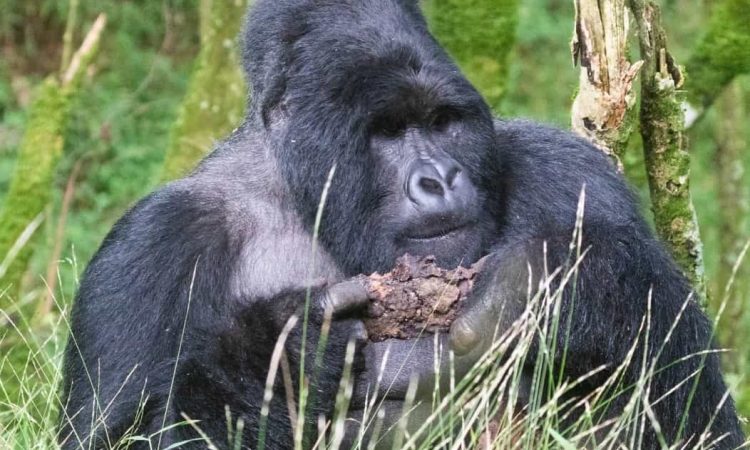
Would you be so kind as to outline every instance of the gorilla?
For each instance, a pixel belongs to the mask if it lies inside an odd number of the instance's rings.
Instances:
[[[258,0],[247,18],[243,61],[252,92],[252,104],[243,125],[218,146],[189,176],[162,187],[139,202],[117,222],[86,269],[72,312],[71,335],[65,356],[60,441],[63,449],[112,447],[124,436],[138,436],[131,448],[205,448],[207,439],[217,448],[292,448],[294,443],[288,401],[299,402],[299,373],[308,387],[302,441],[306,448],[316,441],[318,417],[332,418],[343,371],[353,370],[355,398],[382,362],[383,348],[367,342],[362,320],[368,294],[350,279],[357,274],[388,271],[401,254],[433,255],[441,266],[452,267],[489,256],[481,280],[443,342],[468,367],[492,345],[494,330],[516,320],[527,303],[528,275],[567,264],[581,190],[585,189],[582,246],[587,252],[574,283],[565,290],[560,312],[570,325],[560,330],[555,362],[571,380],[602,366],[608,376],[625,360],[631,347],[659,361],[649,391],[660,432],[650,422],[645,426],[643,448],[659,448],[659,439],[691,445],[706,431],[722,439],[719,448],[735,448],[743,439],[733,403],[727,396],[716,353],[689,357],[712,348],[712,326],[691,297],[691,286],[646,224],[628,187],[601,150],[568,133],[527,122],[494,119],[486,103],[430,33],[416,0]],[[404,362],[403,343],[393,343],[394,359],[407,368],[400,372],[383,363],[384,377],[401,386],[414,375],[432,371],[431,349],[421,350]],[[279,356],[293,379],[289,393],[279,371],[264,400],[271,365]],[[624,387],[636,382],[643,365],[634,359],[622,376]],[[405,389],[392,389],[388,402],[403,403]],[[649,320],[650,339],[638,339],[643,319]],[[596,389],[603,380],[595,377],[586,380],[583,391]],[[625,402],[614,400],[607,417],[621,412]]]

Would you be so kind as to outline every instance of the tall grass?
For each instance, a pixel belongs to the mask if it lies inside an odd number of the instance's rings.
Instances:
[[[32,325],[22,312],[25,308],[16,306],[7,311],[0,310],[0,449],[46,449],[55,448],[58,412],[60,407],[59,389],[61,380],[62,357],[66,342],[68,327],[66,321],[68,311],[64,310],[59,314],[50,315],[43,323]]]
[[[375,442],[391,442],[387,448],[402,449],[605,449],[640,448],[645,427],[652,426],[658,431],[659,427],[653,412],[654,400],[650,393],[650,383],[656,370],[654,361],[635,349],[648,347],[633,345],[626,359],[616,368],[601,367],[576,379],[562,378],[560,363],[553,363],[553,355],[558,354],[559,331],[570,319],[561,315],[562,290],[575,281],[579,265],[586,257],[585,249],[572,245],[569,267],[551,268],[528,299],[525,311],[508,330],[498,330],[494,344],[472,369],[461,379],[456,379],[452,366],[452,355],[436,349],[436,355],[448,354],[449,361],[435,361],[435,378],[446,377],[448,382],[436,383],[431,398],[416,399],[416,383],[411,384],[404,406],[404,417],[391,425],[385,425],[382,401],[374,396],[367,400],[362,420],[356,423],[346,417],[352,393],[352,375],[353,345],[348,348],[345,369],[332,420],[317,418],[320,436],[313,448],[340,449],[345,428],[355,426],[360,440],[354,448],[373,448]],[[68,329],[68,311],[62,308],[41,327],[32,325],[20,314],[0,313],[5,326],[0,337],[0,367],[4,376],[0,381],[0,449],[56,449],[62,355]],[[291,329],[302,320],[295,317],[287,326],[275,353],[267,382],[269,388],[284,369],[283,342]],[[576,388],[607,368],[612,373],[600,388],[584,396],[576,395]],[[186,417],[178,424],[164,423],[164,431],[176,426],[194,427],[207,448],[217,448],[200,429],[200,423]],[[621,376],[635,361],[640,361],[641,372],[636,383],[624,387]],[[614,393],[627,396],[623,413],[613,417],[602,414],[612,405]],[[234,422],[227,412],[228,430],[237,449],[245,426],[242,422]],[[303,417],[305,408],[295,404],[294,396],[287,396],[290,416],[299,415],[293,424],[312,423]],[[125,448],[137,441],[148,441],[149,437],[130,435],[113,444],[114,448]],[[697,448],[712,449],[722,438],[704,433]],[[649,340],[649,317],[644,316],[638,340],[645,343]],[[268,389],[262,404],[269,405],[275,391]],[[527,360],[534,342],[537,350],[535,360]],[[291,375],[287,373],[286,390],[292,389]],[[663,441],[663,448],[682,448],[680,443],[670,446]],[[404,355],[390,354],[390,358],[404,358]],[[703,358],[706,352],[689,356]],[[63,298],[56,305],[68,304]],[[690,377],[680,383],[692,383]],[[419,417],[410,421],[412,413]]]
[[[308,375],[321,366],[333,315],[328,310],[322,324],[311,370],[305,371],[304,357],[298,374],[291,373],[284,350],[287,337],[295,326],[303,327],[300,354],[304,355],[308,328],[315,325],[308,320],[312,297],[308,290],[303,317],[292,316],[283,329],[273,351],[260,412],[258,449],[264,448],[271,403],[277,378],[281,375],[296,449],[342,449],[346,432],[355,434],[354,449],[384,448],[422,450],[433,449],[641,449],[646,426],[655,430],[663,450],[685,448],[684,443],[667,444],[652,408],[673,391],[654,399],[650,382],[658,371],[657,361],[692,298],[685,298],[683,307],[662,342],[650,342],[651,297],[637,337],[623,361],[616,367],[601,366],[573,380],[563,376],[567,355],[567,337],[570,332],[571,317],[562,315],[563,292],[570,292],[571,302],[577,301],[575,289],[579,268],[588,254],[582,244],[585,191],[582,192],[567,262],[561,267],[545,267],[536,286],[531,272],[524,311],[507,330],[496,329],[491,346],[462,378],[457,380],[453,354],[441,347],[445,341],[434,335],[434,370],[431,396],[417,398],[418,380],[413,378],[404,400],[400,419],[387,421],[382,396],[369,395],[361,418],[353,421],[348,413],[353,387],[354,342],[348,343],[344,368],[332,418],[317,417],[317,441],[308,444],[303,437],[310,435],[306,404],[315,402]],[[7,311],[0,311],[0,374],[0,449],[56,449],[58,416],[64,400],[60,395],[62,357],[69,328],[67,299],[53,299],[58,311],[40,326],[33,326],[23,313],[30,308],[23,299]],[[160,450],[163,434],[175,427],[193,427],[199,438],[165,447],[171,449],[197,441],[211,449],[219,449],[202,430],[200,423],[185,415],[179,423],[169,423],[166,411],[160,430],[147,437],[131,432],[109,443],[112,448],[127,448],[138,441]],[[243,420],[234,421],[228,408],[226,412],[228,441],[240,450],[244,426]],[[317,255],[317,238],[327,195],[336,167],[329,172],[316,217],[311,251]],[[723,436],[712,436],[707,429],[690,448],[710,449],[721,443]],[[605,370],[610,374],[593,392],[576,390],[593,377],[601,377]],[[93,429],[105,424],[109,405],[100,405]],[[729,292],[749,245],[749,241],[735,265],[725,293]],[[167,400],[168,411],[180,357],[178,348]],[[405,371],[411,352],[404,354],[386,354],[384,358],[397,358]],[[641,369],[635,382],[623,383],[632,364]],[[697,383],[700,369],[671,388]],[[375,386],[370,386],[371,393],[380,392],[384,360]],[[704,358],[714,349],[709,348],[682,358]],[[78,274],[75,259],[62,266]],[[625,406],[615,415],[609,413],[615,402]],[[187,317],[192,299],[191,280],[186,313]],[[729,297],[725,295],[715,326]],[[138,428],[140,412],[130,430]],[[87,442],[86,436],[76,436],[79,442]],[[313,260],[310,273],[316,273]],[[292,385],[297,375],[297,389]]]

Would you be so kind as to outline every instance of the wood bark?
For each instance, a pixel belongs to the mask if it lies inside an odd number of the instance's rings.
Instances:
[[[659,8],[655,4],[641,0],[631,0],[631,5],[638,27],[641,58],[645,61],[641,81],[641,100],[640,123],[652,207],[657,233],[668,243],[676,260],[701,297],[705,301],[706,295],[702,245],[695,211],[690,194],[690,157],[686,149],[685,122],[682,107],[684,97],[682,72],[668,51],[665,33],[661,25]]]
[[[442,269],[436,265],[433,257],[417,258],[410,255],[406,255],[398,259],[393,270],[385,274],[376,273],[369,276],[359,276],[358,280],[364,285],[371,297],[371,301],[368,311],[368,317],[365,321],[369,339],[376,342],[391,338],[410,339],[428,333],[447,332],[460,311],[462,303],[469,296],[483,263],[483,259],[469,267],[461,267],[451,270]]]
[[[631,64],[627,56],[628,18],[624,0],[616,0],[605,2],[594,0],[575,0],[576,14],[574,36],[571,44],[574,63],[580,65],[579,86],[572,108],[572,130],[591,141],[614,159],[621,171],[621,160],[633,129],[634,119],[635,94],[632,89],[633,83],[642,63],[638,62]]]

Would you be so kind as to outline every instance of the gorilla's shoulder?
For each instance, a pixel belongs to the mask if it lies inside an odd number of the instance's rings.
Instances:
[[[634,207],[637,203],[637,198],[608,156],[594,145],[570,132],[526,120],[495,120],[495,127],[499,157],[507,178],[511,196],[515,199],[528,204],[533,197],[547,203],[547,209],[552,198],[556,206],[575,211],[581,191],[585,188],[587,208],[592,214],[605,215],[615,222],[636,220],[637,212]]]
[[[624,181],[618,172],[614,163],[606,154],[588,141],[570,132],[524,119],[504,120],[496,119],[494,124],[499,155],[501,159],[510,170],[517,169],[527,175],[538,174],[547,179],[567,179],[577,182],[586,182],[590,184],[604,184],[622,185]]]
[[[274,160],[265,154],[265,140],[240,128],[215,148],[192,173],[185,177],[166,184],[141,200],[127,212],[113,228],[102,245],[102,253],[126,256],[120,249],[126,249],[135,258],[162,253],[172,255],[202,253],[230,248],[239,249],[274,224],[273,220],[284,217],[280,212],[285,196]]]
[[[569,131],[523,119],[504,120],[496,119],[494,124],[500,150],[509,156],[518,156],[538,160],[558,161],[563,160],[576,161],[581,164],[602,169],[604,173],[615,173],[616,169],[613,163],[604,153],[589,142]]]
[[[125,249],[129,252],[151,254],[156,251],[173,252],[169,247],[173,246],[182,248],[211,246],[227,234],[228,215],[225,201],[218,195],[212,195],[189,178],[168,184],[142,199],[131,208],[115,225],[102,244],[102,251],[124,256],[120,250]]]

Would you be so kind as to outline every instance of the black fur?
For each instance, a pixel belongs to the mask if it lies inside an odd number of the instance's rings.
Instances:
[[[691,289],[642,218],[631,193],[602,152],[570,134],[526,122],[494,121],[486,104],[430,34],[414,0],[259,0],[248,18],[244,61],[254,98],[245,124],[203,161],[195,172],[143,199],[117,223],[86,270],[72,315],[72,335],[66,355],[61,441],[64,449],[108,446],[122,436],[138,418],[135,431],[164,446],[199,436],[190,425],[173,428],[160,437],[155,432],[188,416],[221,448],[228,446],[226,405],[233,419],[244,421],[243,444],[256,448],[261,402],[271,354],[281,329],[292,314],[300,312],[310,285],[312,306],[306,349],[316,348],[326,287],[358,273],[387,270],[404,251],[436,253],[445,265],[469,262],[491,252],[506,256],[520,249],[536,252],[547,241],[550,267],[566,262],[581,188],[586,187],[584,247],[591,247],[578,279],[576,300],[564,302],[564,318],[573,307],[566,373],[573,378],[601,365],[617,366],[633,342],[646,311],[649,290],[653,288],[649,355],[655,355]],[[725,390],[716,355],[709,355],[689,409],[690,382],[653,407],[668,440],[674,440],[685,408],[689,412],[684,437],[693,438],[709,426],[714,434],[728,433],[722,448],[739,446],[742,437],[731,398],[710,421]],[[459,208],[435,213],[416,213],[402,189],[410,166],[423,160],[455,163],[472,187]],[[318,414],[331,415],[348,340],[356,333],[357,321],[341,317],[334,320],[323,364],[313,368],[311,352],[306,367],[314,391],[307,429],[314,429]],[[662,366],[711,346],[711,326],[695,302],[690,302],[660,358]],[[292,437],[283,388],[277,383],[266,434],[266,448],[291,448]],[[692,358],[660,372],[652,385],[652,398],[658,398],[697,369],[701,358]],[[323,216],[318,253],[311,255],[313,223],[327,176],[333,165],[337,167]],[[446,221],[463,226],[446,238],[424,241],[413,237]],[[293,374],[300,365],[300,326],[293,330],[286,347]],[[647,431],[645,448],[657,447],[653,431]],[[640,370],[636,363],[625,376],[632,381]]]

